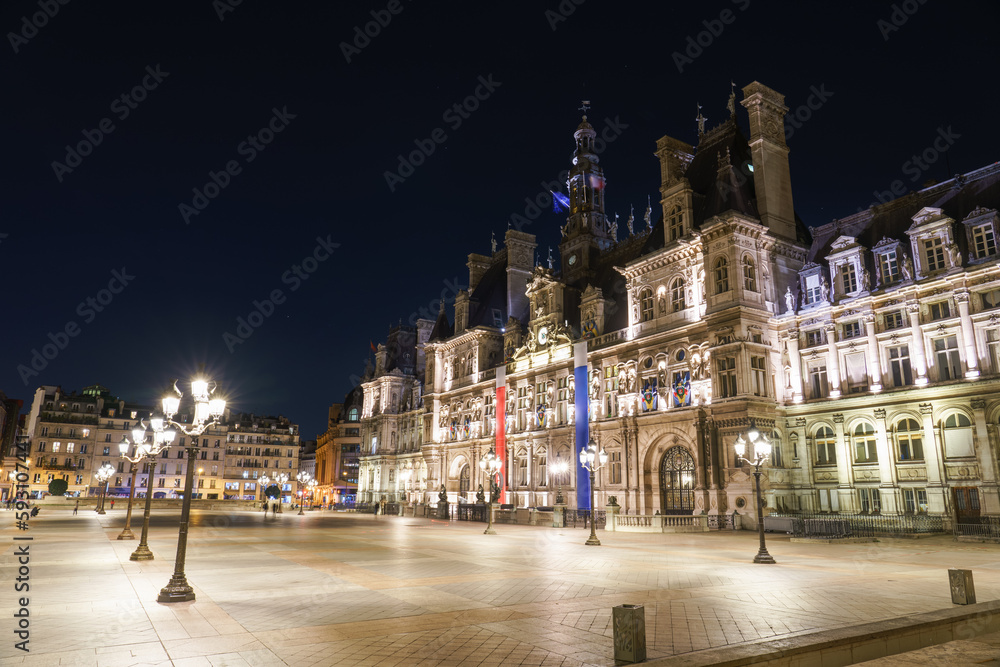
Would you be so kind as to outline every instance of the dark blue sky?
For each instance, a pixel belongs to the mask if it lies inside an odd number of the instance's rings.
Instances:
[[[996,161],[996,86],[989,77],[1000,58],[994,32],[1000,12],[993,2],[911,2],[769,3],[753,0],[688,3],[614,3],[604,0],[517,3],[419,2],[382,2],[288,3],[244,1],[218,17],[224,2],[42,2],[54,16],[43,16],[37,0],[10,0],[0,10],[4,143],[0,190],[0,276],[3,280],[1,390],[27,400],[39,384],[60,384],[68,390],[99,382],[125,398],[153,402],[171,377],[187,377],[203,363],[221,384],[235,409],[287,415],[311,438],[325,427],[326,406],[341,399],[363,368],[370,340],[383,340],[389,324],[436,312],[436,300],[467,280],[466,254],[488,253],[491,231],[501,238],[509,220],[568,165],[581,98],[592,101],[591,120],[599,130],[616,119],[619,135],[602,153],[610,211],[642,210],[660,182],[654,141],[665,134],[696,143],[696,102],[701,102],[710,127],[725,118],[730,79],[740,88],[755,79],[783,93],[793,112],[813,97],[807,120],[789,130],[795,209],[810,226],[852,213],[901,179],[909,189]],[[417,142],[435,151],[391,190],[385,176]],[[539,236],[540,256],[558,243],[560,218],[546,211],[523,229]],[[268,314],[242,343],[226,337],[255,310],[255,299]],[[911,161],[945,132],[952,138],[946,151],[919,168]],[[362,48],[347,48],[375,11],[385,24]],[[447,111],[479,89],[478,108],[464,117]],[[264,305],[278,289],[280,304]]]

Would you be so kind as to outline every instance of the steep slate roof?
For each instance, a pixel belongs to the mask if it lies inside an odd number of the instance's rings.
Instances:
[[[429,337],[429,342],[439,340],[446,340],[452,336],[453,330],[445,312],[444,303],[442,302],[438,317],[432,330]]]
[[[991,165],[905,195],[885,204],[874,206],[866,210],[813,229],[814,241],[809,251],[808,260],[819,263],[825,263],[825,257],[830,254],[832,242],[842,235],[857,237],[859,244],[870,249],[884,238],[902,240],[908,247],[908,238],[905,232],[913,224],[912,217],[924,207],[941,208],[946,215],[959,223],[978,207],[1000,210],[1000,161]],[[965,233],[957,233],[955,238],[963,257],[967,257],[969,250]]]
[[[476,326],[496,326],[493,314],[493,309],[499,310],[501,314],[501,327],[507,320],[507,272],[506,249],[503,249],[503,257],[496,256],[491,266],[483,275],[470,296],[470,310],[468,327],[472,328]]]

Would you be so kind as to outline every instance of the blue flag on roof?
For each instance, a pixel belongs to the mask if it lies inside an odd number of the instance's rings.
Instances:
[[[570,201],[567,196],[560,192],[550,191],[553,197],[553,212],[558,213],[569,210]]]

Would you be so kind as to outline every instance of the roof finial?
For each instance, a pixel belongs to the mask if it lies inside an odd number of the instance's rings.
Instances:
[[[651,213],[651,200],[649,195],[647,195],[647,208],[644,215],[644,219],[647,225],[648,230],[652,232]]]
[[[550,245],[548,248],[548,253],[547,262],[549,270],[553,269],[553,262],[552,249]]]
[[[634,234],[634,206],[630,205],[630,214],[627,220],[627,225],[629,232],[630,236]]]
[[[497,242],[495,236],[495,231],[494,231],[492,232],[491,233],[491,249],[493,254],[495,254],[497,250]]]
[[[731,92],[727,103],[727,107],[730,113],[730,117],[735,116],[736,111],[735,102],[735,84],[731,79]]]
[[[587,117],[586,115],[587,111],[591,108],[591,104],[590,100],[582,100],[582,106],[578,109],[584,112],[583,118],[585,121]]]
[[[707,119],[703,116],[702,111],[702,106],[697,102],[698,115],[695,119],[698,125],[698,130],[699,136],[704,135],[705,131],[705,123]]]

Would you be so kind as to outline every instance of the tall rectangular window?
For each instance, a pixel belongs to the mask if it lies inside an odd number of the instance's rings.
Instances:
[[[820,365],[814,365],[809,367],[809,372],[810,384],[812,391],[812,398],[820,398],[828,396],[829,391],[828,387],[826,366],[824,364]]]
[[[957,379],[962,377],[960,357],[957,342],[957,337],[953,335],[934,339],[933,343],[937,364],[939,380],[944,381]]]
[[[621,460],[621,450],[617,451],[610,452],[610,460],[611,464],[610,475],[610,484],[621,484],[622,467]]]
[[[890,373],[892,377],[892,382],[894,387],[901,387],[908,386],[913,384],[912,373],[908,349],[908,345],[902,345],[888,348],[890,367]]]
[[[751,356],[751,363],[753,393],[757,396],[767,396],[766,385],[766,370],[765,357],[761,356]]]
[[[942,301],[930,304],[930,312],[932,320],[937,320],[949,318],[951,316],[950,311],[950,306],[948,301]]]
[[[880,272],[882,280],[885,284],[889,284],[899,279],[899,267],[897,254],[895,250],[892,250],[878,255]]]
[[[925,239],[923,242],[924,256],[926,263],[928,272],[940,270],[945,268],[945,258],[944,249],[941,238],[936,237],[931,239]]]
[[[839,274],[843,293],[847,294],[855,292],[857,289],[857,282],[855,268],[853,263],[848,262],[839,266]]]
[[[862,334],[861,322],[857,321],[845,323],[843,326],[843,338],[848,339],[860,337]]]
[[[868,390],[869,383],[867,371],[865,352],[857,352],[845,355],[845,363],[847,376],[848,388],[848,393],[862,393]]]
[[[736,370],[735,357],[725,357],[718,359],[717,364],[719,379],[719,392],[721,398],[726,398],[735,397],[737,393]]]
[[[618,378],[619,370],[617,366],[609,366],[604,368],[604,412],[606,417],[613,417],[617,415],[617,400]]]
[[[881,507],[879,489],[868,489],[864,488],[859,490],[860,502],[862,513],[871,514],[875,514],[880,513]]]
[[[806,347],[813,347],[823,344],[823,332],[820,328],[806,332]]]
[[[972,229],[973,244],[976,259],[981,259],[996,254],[997,250],[996,242],[992,224],[990,223]]]
[[[987,330],[987,343],[990,353],[990,357],[992,361],[994,372],[1000,374],[1000,330],[996,329]]]
[[[568,375],[558,379],[557,384],[557,389],[558,423],[563,424],[567,423],[567,410],[569,393],[568,388]]]

